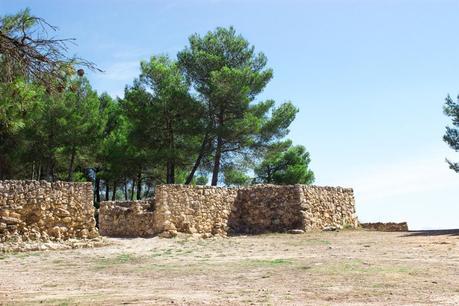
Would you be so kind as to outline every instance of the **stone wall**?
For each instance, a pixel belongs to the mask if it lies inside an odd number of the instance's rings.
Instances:
[[[236,198],[232,207],[232,213],[229,220],[229,231],[232,233],[248,233],[253,234],[267,232],[281,232],[296,229],[304,229],[304,215],[302,212],[300,186],[258,185],[238,189]]]
[[[333,187],[326,187],[299,185],[301,202],[301,207],[304,218],[304,230],[320,230],[332,227],[337,228],[357,228],[359,225],[355,210],[355,200],[352,188]]]
[[[155,218],[153,210],[154,204],[154,199],[146,199],[148,200],[128,201],[104,201],[100,203],[99,214],[99,228],[100,234],[104,236],[121,237],[147,237],[155,234]]]
[[[408,231],[408,226],[406,222],[397,223],[391,222],[385,223],[377,222],[375,223],[362,223],[360,224],[362,228],[375,231],[396,232],[403,232]]]
[[[299,185],[284,186],[272,185],[258,185],[240,188],[228,188],[204,186],[169,185],[157,186],[155,198],[155,210],[148,213],[139,208],[133,209],[138,205],[134,202],[120,204],[109,202],[102,202],[99,216],[101,233],[105,235],[130,236],[142,236],[159,234],[165,237],[175,236],[179,232],[194,234],[200,234],[204,236],[249,233],[253,234],[267,232],[283,232],[291,230],[320,230],[330,228],[354,228],[359,225],[355,213],[353,190],[337,187],[323,187]]]
[[[0,181],[0,242],[15,241],[32,241],[65,240],[71,238],[93,238],[98,236],[98,232],[95,226],[92,183],[80,183],[58,182],[51,183],[44,181],[21,181],[11,180],[9,181]]]
[[[209,234],[210,235],[226,235],[228,229],[227,224],[237,193],[237,189],[217,187],[180,185],[162,185],[157,187],[156,196],[156,215],[157,225],[156,232],[162,233],[166,236],[170,235],[173,236],[176,232]]]

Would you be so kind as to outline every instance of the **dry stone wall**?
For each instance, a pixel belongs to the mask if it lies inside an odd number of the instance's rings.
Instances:
[[[95,225],[93,201],[93,192],[91,183],[50,182],[42,181],[24,181],[11,180],[7,181],[0,181],[0,242],[17,241],[35,241],[66,240],[72,238],[93,238],[99,235]]]
[[[238,189],[236,198],[232,207],[232,214],[229,220],[229,229],[231,233],[246,233],[253,234],[267,232],[282,232],[295,229],[304,229],[304,217],[301,206],[300,186],[259,185]]]
[[[170,185],[157,186],[155,198],[155,208],[154,212],[148,212],[135,202],[127,202],[119,204],[112,202],[102,202],[99,217],[101,234],[112,236],[144,236],[158,234],[165,237],[173,237],[179,232],[194,234],[200,234],[204,236],[249,233],[253,234],[267,232],[274,232],[320,230],[330,228],[354,228],[358,226],[358,222],[355,212],[353,190],[348,188],[307,186],[303,185],[280,186],[276,185],[258,185],[240,188],[228,188],[204,186]]]
[[[304,230],[320,230],[328,228],[357,228],[359,225],[355,210],[355,201],[353,193],[353,189],[349,188],[335,187],[325,187],[298,185],[301,202],[301,213],[304,219]]]
[[[147,237],[155,234],[155,216],[153,211],[154,203],[154,199],[146,199],[148,200],[128,201],[104,201],[100,203],[99,216],[99,228],[100,234],[104,236],[121,237]]]
[[[377,222],[375,223],[361,223],[361,227],[365,229],[376,231],[395,232],[403,232],[408,231],[408,224],[405,222],[397,223],[391,222],[385,223]]]
[[[189,233],[191,234],[198,233],[206,235],[226,235],[228,228],[228,221],[237,193],[237,189],[203,186],[175,185],[162,185],[157,187],[156,196],[156,215],[157,225],[156,232],[163,233],[163,236],[172,236],[179,232]]]

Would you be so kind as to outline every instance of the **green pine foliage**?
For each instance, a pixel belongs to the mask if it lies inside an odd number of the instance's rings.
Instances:
[[[197,155],[198,162],[205,156],[208,168],[212,176],[211,185],[217,185],[220,180],[221,170],[233,163],[236,158],[249,158],[261,147],[288,133],[288,127],[295,117],[297,110],[291,103],[286,103],[273,112],[275,101],[256,101],[257,95],[261,93],[272,78],[273,74],[272,69],[267,68],[267,57],[262,53],[256,53],[255,48],[244,38],[236,33],[235,28],[219,28],[202,36],[195,34],[189,37],[189,46],[178,53],[178,62],[186,76],[200,96],[202,105],[205,109],[206,132],[203,138],[212,149]],[[272,117],[268,115],[272,111]]]
[[[231,27],[217,29],[202,36],[197,34],[190,36],[188,45],[177,54],[177,60],[164,55],[154,56],[140,63],[140,74],[131,85],[126,86],[124,97],[115,99],[106,93],[98,94],[84,76],[74,74],[77,67],[62,65],[60,74],[66,83],[59,83],[59,90],[50,91],[48,87],[24,73],[22,67],[15,67],[0,50],[0,72],[9,71],[0,75],[0,179],[25,179],[81,181],[93,181],[96,203],[105,199],[139,199],[153,195],[156,184],[185,183],[183,184],[240,186],[257,183],[292,184],[300,183],[308,184],[313,182],[314,176],[309,167],[309,154],[303,146],[293,146],[290,141],[283,140],[289,132],[289,127],[299,110],[290,102],[279,104],[272,100],[259,100],[258,96],[268,85],[274,73],[267,65],[267,58]],[[1,19],[4,33],[25,16],[19,15]],[[448,129],[448,142],[455,134]],[[26,25],[32,29],[36,25],[32,22]],[[31,14],[26,10],[19,14]],[[454,113],[450,104],[448,111]]]
[[[443,139],[455,152],[459,152],[459,96],[457,101],[453,101],[450,96],[448,96],[445,103],[444,108],[444,114],[451,118],[453,127],[446,127],[446,132]],[[452,170],[459,173],[459,163],[453,162],[446,160]]]
[[[273,144],[265,153],[261,163],[255,167],[255,172],[256,176],[255,181],[261,183],[266,183],[283,185],[300,184],[312,184],[314,181],[314,173],[309,168],[310,158],[309,154],[302,145],[293,146],[291,140],[286,141]]]

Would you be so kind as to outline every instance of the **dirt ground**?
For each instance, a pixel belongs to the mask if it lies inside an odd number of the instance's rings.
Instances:
[[[110,239],[111,245],[100,248],[6,254],[0,254],[0,305],[27,305],[34,304],[72,305],[163,304],[194,305],[208,304],[229,305],[247,304],[280,305],[358,305],[362,304],[383,305],[459,305],[459,231],[390,233],[359,231],[310,233],[297,235],[281,234],[204,239],[182,236],[172,239]]]

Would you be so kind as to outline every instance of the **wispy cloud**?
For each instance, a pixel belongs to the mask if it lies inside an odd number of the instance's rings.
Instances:
[[[140,67],[139,60],[130,60],[128,61],[122,61],[112,64],[107,67],[103,67],[105,72],[91,75],[90,78],[94,88],[101,92],[106,92],[114,97],[124,97],[124,90],[125,86],[131,84],[135,78],[139,76],[140,71]]]
[[[105,73],[101,74],[101,78],[104,78],[108,80],[117,81],[125,81],[126,84],[132,82],[133,79],[139,75],[139,61],[132,61],[118,62],[113,64],[106,68]]]
[[[120,60],[124,60],[139,59],[137,60],[143,59],[149,56],[150,52],[148,49],[139,47],[138,48],[120,49],[118,45],[116,49],[111,55],[111,56],[115,61]]]
[[[393,162],[379,165],[362,172],[357,176],[352,177],[348,180],[355,189],[356,193],[361,201],[365,202],[405,195],[413,195],[415,198],[417,193],[434,192],[441,192],[442,190],[455,189],[459,186],[459,175],[450,170],[445,162],[445,158],[443,154],[439,152],[430,156],[425,156],[403,161]]]
[[[449,169],[445,161],[445,156],[451,155],[447,148],[443,151],[422,153],[405,160],[384,162],[378,165],[362,167],[337,179],[354,188],[358,216],[362,222],[387,222],[392,221],[396,222],[407,221],[410,229],[458,228],[459,224],[457,218],[459,207],[457,202],[459,181],[459,174]]]

